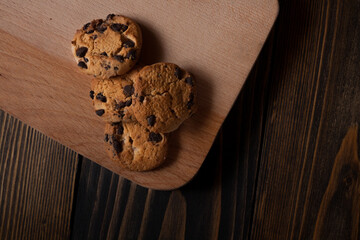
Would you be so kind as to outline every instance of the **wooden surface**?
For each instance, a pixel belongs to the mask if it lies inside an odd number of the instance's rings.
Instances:
[[[360,5],[358,0],[338,1],[280,1],[279,16],[264,47],[241,92],[224,123],[201,169],[191,182],[175,191],[155,191],[138,186],[81,156],[75,162],[76,155],[2,112],[0,118],[0,239],[9,239],[13,236],[29,236],[36,240],[41,233],[48,239],[66,239],[69,233],[71,239],[274,239],[359,239],[359,178],[360,66],[360,20],[358,16]],[[28,129],[27,135],[19,129]],[[38,137],[24,138],[29,135]]]
[[[178,1],[147,0],[125,1],[82,1],[62,0],[54,1],[38,0],[24,1],[20,0],[10,1],[4,0],[0,4],[0,108],[62,144],[105,167],[141,185],[155,189],[173,189],[182,186],[194,176],[203,162],[219,129],[235,100],[262,47],[278,13],[278,5],[276,0],[236,1],[221,1],[195,2],[190,0]],[[104,124],[94,112],[89,96],[91,76],[80,73],[72,55],[70,42],[76,30],[94,18],[104,18],[112,12],[126,15],[138,21],[142,27],[144,44],[141,62],[149,64],[159,61],[174,62],[193,73],[197,80],[199,111],[171,135],[168,160],[162,167],[152,171],[138,173],[124,170],[108,158],[104,145]]]
[[[75,178],[78,171],[78,155],[74,152],[25,125],[2,111],[0,111],[0,202],[0,239],[30,239],[26,237],[30,235],[32,239],[45,239],[51,236],[64,239],[70,236],[70,222],[75,192]]]

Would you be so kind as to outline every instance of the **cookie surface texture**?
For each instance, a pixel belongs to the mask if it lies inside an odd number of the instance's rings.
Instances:
[[[136,67],[123,75],[105,79],[100,79],[96,78],[92,79],[91,84],[90,97],[92,100],[95,112],[99,117],[106,122],[118,122],[122,121],[126,122],[135,120],[132,110],[132,96],[134,92],[133,81],[140,69],[140,67]]]
[[[163,134],[151,132],[136,122],[123,123],[107,123],[105,127],[105,146],[111,159],[124,168],[135,171],[145,171],[153,169],[161,165],[165,160],[168,146],[167,137]]]
[[[134,116],[140,124],[152,131],[166,133],[176,130],[182,122],[196,112],[197,107],[195,81],[194,77],[189,73],[176,65],[171,63],[157,63],[152,65],[142,68],[135,80],[134,86],[135,90],[133,101]]]
[[[124,74],[132,68],[138,60],[142,45],[142,36],[140,28],[137,23],[129,18],[119,15],[109,14],[105,20],[101,19],[97,19],[84,25],[81,29],[77,30],[72,43],[72,50],[79,69],[88,74],[94,75],[94,77],[103,78],[107,78],[118,75]]]

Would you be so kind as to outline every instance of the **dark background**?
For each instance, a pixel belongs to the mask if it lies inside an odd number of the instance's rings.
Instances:
[[[360,167],[358,153],[358,124],[360,117],[360,0],[355,0],[304,1],[280,1],[280,14],[242,90],[218,135],[200,171],[190,183],[176,191],[154,191],[138,186],[99,166],[53,141],[0,110],[0,239],[187,239],[360,239],[359,226],[360,200]]]

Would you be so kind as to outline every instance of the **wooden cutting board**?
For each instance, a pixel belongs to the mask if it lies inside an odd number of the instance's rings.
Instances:
[[[0,108],[4,110],[45,134],[86,157],[134,182],[146,187],[165,190],[177,188],[188,182],[197,172],[204,160],[221,125],[235,100],[274,22],[278,12],[278,4],[276,0],[243,0],[195,1],[191,0],[175,1],[151,0],[112,1],[34,0],[1,0],[0,5]],[[124,14],[139,22],[142,28],[144,45],[142,55],[142,63],[149,64],[161,61],[173,62],[193,73],[197,79],[199,100],[199,111],[171,135],[169,156],[166,164],[157,170],[139,173],[123,170],[109,160],[104,149],[104,123],[94,113],[89,96],[91,77],[79,72],[71,52],[71,41],[76,29],[95,18],[105,18],[108,13]]]

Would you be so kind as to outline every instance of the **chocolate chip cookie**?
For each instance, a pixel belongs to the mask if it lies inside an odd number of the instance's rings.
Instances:
[[[140,67],[136,66],[136,67],[127,73],[123,75],[105,79],[101,79],[95,78],[91,81],[91,87],[90,96],[92,99],[94,108],[97,115],[107,122],[118,122],[122,121],[126,122],[135,120],[131,109],[132,105],[132,96],[134,92],[133,82],[139,71]]]
[[[118,75],[124,74],[132,68],[138,60],[142,45],[142,36],[140,28],[137,23],[129,18],[119,15],[109,14],[105,20],[101,19],[97,19],[84,25],[82,28],[77,31],[72,42],[73,53],[79,68],[84,72],[100,78],[107,78]]]
[[[168,144],[166,135],[159,133],[155,133],[148,130],[136,122],[123,123],[107,123],[105,127],[105,136],[106,148],[111,159],[124,168],[135,171],[145,171],[153,169],[161,165],[165,161]]]
[[[138,122],[145,127],[154,132],[168,133],[177,129],[181,123],[194,113],[197,109],[195,81],[194,77],[188,72],[176,65],[171,63],[157,63],[152,65],[142,68],[136,78],[134,83],[135,93],[133,99],[133,105],[134,115]]]

